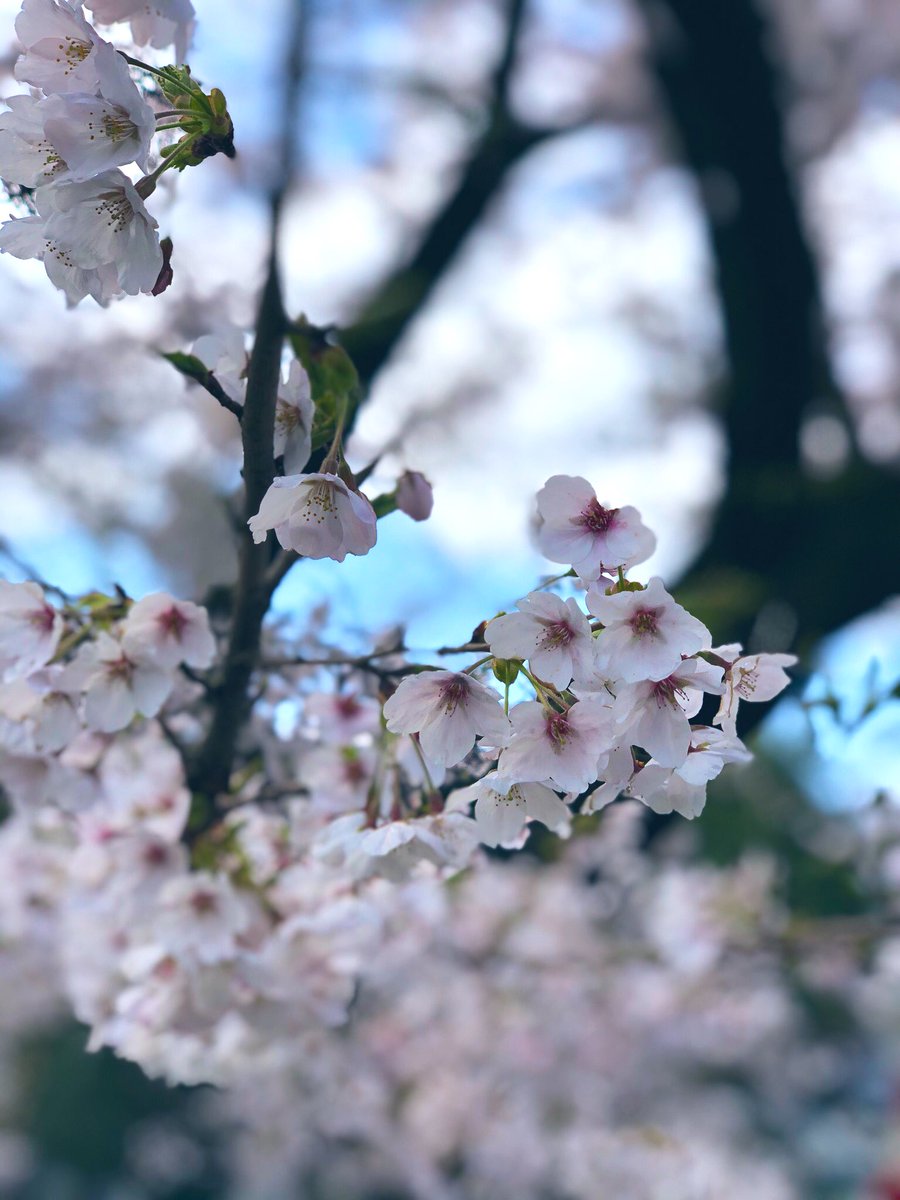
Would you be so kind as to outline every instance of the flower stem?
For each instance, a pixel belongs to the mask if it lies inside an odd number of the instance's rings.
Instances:
[[[168,73],[163,69],[157,68],[133,57],[121,50],[117,51],[124,60],[131,65],[147,72],[162,79],[167,80],[170,78]]]
[[[439,794],[431,776],[430,771],[419,741],[419,735],[415,733],[411,735],[411,740],[416,754],[420,763],[429,793],[432,796]]]
[[[488,655],[479,659],[468,667],[463,670],[462,674],[468,675],[473,673],[479,667],[492,660],[493,655]]]

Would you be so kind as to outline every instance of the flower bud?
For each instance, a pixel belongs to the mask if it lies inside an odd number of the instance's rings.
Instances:
[[[396,507],[416,521],[424,521],[430,516],[433,506],[433,492],[430,484],[421,473],[413,471],[405,471],[398,481],[396,492]]]
[[[512,684],[517,677],[522,666],[522,662],[518,660],[494,658],[491,663],[492,671],[497,680],[507,686]]]

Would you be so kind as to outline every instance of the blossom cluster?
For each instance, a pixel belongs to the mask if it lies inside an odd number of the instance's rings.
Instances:
[[[585,587],[586,613],[576,600],[537,590],[517,602],[517,611],[489,620],[483,635],[496,675],[507,682],[505,711],[496,690],[464,672],[435,671],[405,678],[383,708],[390,731],[415,734],[427,759],[443,767],[454,766],[472,750],[475,739],[496,763],[470,789],[482,838],[489,844],[514,844],[530,818],[554,828],[567,825],[570,802],[586,795],[581,811],[597,811],[621,794],[639,799],[659,814],[677,811],[690,819],[703,811],[707,784],[727,763],[745,761],[749,754],[735,732],[738,701],[772,699],[788,682],[783,668],[797,660],[787,655],[742,655],[739,644],[713,648],[709,630],[674,600],[657,576],[644,585],[626,581],[625,570],[649,556],[655,541],[634,509],[604,507],[586,480],[555,475],[538,494],[539,543],[549,558],[570,563]],[[509,707],[509,682],[524,677],[536,696]],[[701,710],[706,695],[721,698],[711,724],[690,722]]]
[[[130,74],[128,57],[101,36],[85,16],[81,0],[23,0],[15,30],[24,50],[15,64],[15,77],[32,90],[7,99],[8,111],[0,116],[0,177],[28,199],[31,214],[5,222],[0,230],[0,250],[22,259],[41,259],[49,278],[73,306],[89,294],[101,305],[122,294],[156,293],[167,284],[167,269],[157,223],[145,205],[159,173],[180,156],[172,155],[151,173],[151,142],[157,131],[157,112]],[[134,42],[162,47],[173,43],[183,57],[193,25],[193,8],[188,0],[96,0],[86,5],[100,24],[129,21]],[[135,166],[144,174],[136,185],[122,168]]]
[[[620,796],[693,818],[704,806],[706,782],[749,754],[734,732],[738,702],[773,697],[785,684],[789,655],[742,655],[738,646],[713,648],[708,630],[674,601],[657,577],[643,585],[625,576],[653,541],[634,509],[607,509],[582,479],[556,476],[538,493],[539,541],[548,556],[577,566],[576,597],[539,589],[483,626],[483,639],[461,648],[477,658],[456,672],[409,660],[399,641],[347,662],[307,634],[298,647],[278,628],[268,631],[259,670],[258,698],[227,796],[192,796],[189,782],[209,722],[207,698],[216,688],[216,637],[205,608],[159,592],[138,601],[93,595],[54,606],[36,583],[0,584],[0,780],[14,811],[0,832],[0,853],[29,862],[27,891],[41,885],[41,918],[56,910],[57,950],[65,991],[77,1016],[91,1027],[91,1046],[105,1045],[176,1082],[229,1081],[236,1063],[267,1062],[288,1043],[344,1023],[377,947],[404,907],[396,889],[433,886],[482,860],[482,846],[521,847],[534,820],[566,836],[574,812],[594,813]],[[707,696],[718,709],[708,725],[693,721]],[[322,662],[338,673],[337,689],[321,688]],[[22,904],[3,937],[23,937]],[[337,509],[337,527],[356,518]],[[26,880],[14,865],[7,878]],[[535,698],[516,699],[526,686]]]

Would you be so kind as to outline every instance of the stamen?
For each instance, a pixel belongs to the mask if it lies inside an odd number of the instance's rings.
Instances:
[[[659,609],[639,609],[633,614],[629,623],[634,633],[640,637],[653,637],[658,635],[658,621]]]
[[[606,509],[594,497],[582,511],[578,519],[577,523],[591,532],[597,534],[607,532],[613,523],[618,512],[618,508]]]
[[[562,749],[570,739],[572,730],[566,713],[550,713],[546,719],[546,728],[548,736],[557,751]]]
[[[539,649],[553,649],[567,646],[574,638],[574,632],[566,621],[562,620],[555,621],[542,621],[545,631],[542,635],[539,642]]]
[[[461,675],[456,675],[441,686],[440,695],[440,701],[446,715],[452,715],[460,703],[464,703],[469,693],[469,683],[466,677]]]

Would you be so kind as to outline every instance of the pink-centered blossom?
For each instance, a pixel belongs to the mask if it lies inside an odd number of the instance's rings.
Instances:
[[[573,678],[583,678],[590,674],[594,660],[595,645],[587,619],[573,597],[565,600],[551,593],[533,592],[517,602],[518,613],[505,614],[491,620],[486,627],[485,640],[497,658],[529,660],[532,671],[541,679],[558,688],[565,688]]]
[[[304,707],[304,716],[319,739],[328,743],[343,746],[348,744],[363,734],[375,735],[380,727],[381,707],[373,698],[350,691],[332,693],[316,692],[307,696]]]
[[[94,642],[85,646],[67,672],[68,682],[73,689],[78,685],[84,690],[85,720],[90,729],[105,733],[116,732],[126,727],[138,712],[147,718],[157,714],[172,690],[173,678],[171,673],[153,664],[130,658],[119,640],[102,631]]]
[[[383,707],[388,731],[395,733],[418,733],[422,750],[427,759],[440,766],[450,766],[460,761],[468,754],[478,736],[486,737],[491,745],[502,745],[509,735],[509,720],[503,712],[497,692],[464,674],[440,670],[405,677]]]
[[[581,477],[557,475],[550,478],[538,493],[537,502],[539,516],[538,543],[542,553],[552,561],[572,564],[578,575],[587,580],[596,579],[604,569],[633,565],[649,557],[655,547],[655,536],[643,524],[637,510],[630,506],[615,508],[601,504],[591,484]]]
[[[259,511],[248,523],[255,542],[265,541],[268,530],[274,529],[278,541],[284,548],[310,558],[331,558],[341,562],[347,554],[364,555],[374,546],[377,534],[375,513],[369,501],[334,474],[314,473],[276,478],[263,498]]]
[[[208,614],[204,608],[190,602],[177,600],[167,593],[154,593],[143,598],[132,606],[122,628],[122,644],[126,654],[133,659],[152,663],[162,668],[171,670],[183,663],[188,666],[203,669],[211,666],[217,646],[210,630]]]
[[[656,762],[666,767],[678,767],[684,762],[689,750],[691,734],[690,720],[700,709],[704,693],[722,694],[722,669],[699,659],[686,659],[666,678],[620,685],[614,706],[619,720],[623,723],[623,739],[646,750]]]
[[[587,603],[589,611],[603,623],[604,628],[597,642],[597,666],[626,682],[642,680],[662,680],[676,670],[684,656],[690,656],[711,642],[706,626],[674,601],[658,577],[653,577],[645,589],[607,594],[596,587],[588,588]]]
[[[5,681],[26,677],[46,664],[55,654],[63,629],[62,615],[48,603],[40,586],[34,582],[14,583],[0,580],[0,673]]]
[[[613,742],[614,722],[610,710],[593,700],[578,701],[564,712],[551,711],[535,700],[519,704],[511,711],[512,736],[507,746],[501,751],[496,778],[502,783],[545,782],[562,791],[579,794],[598,778],[600,764]]]

